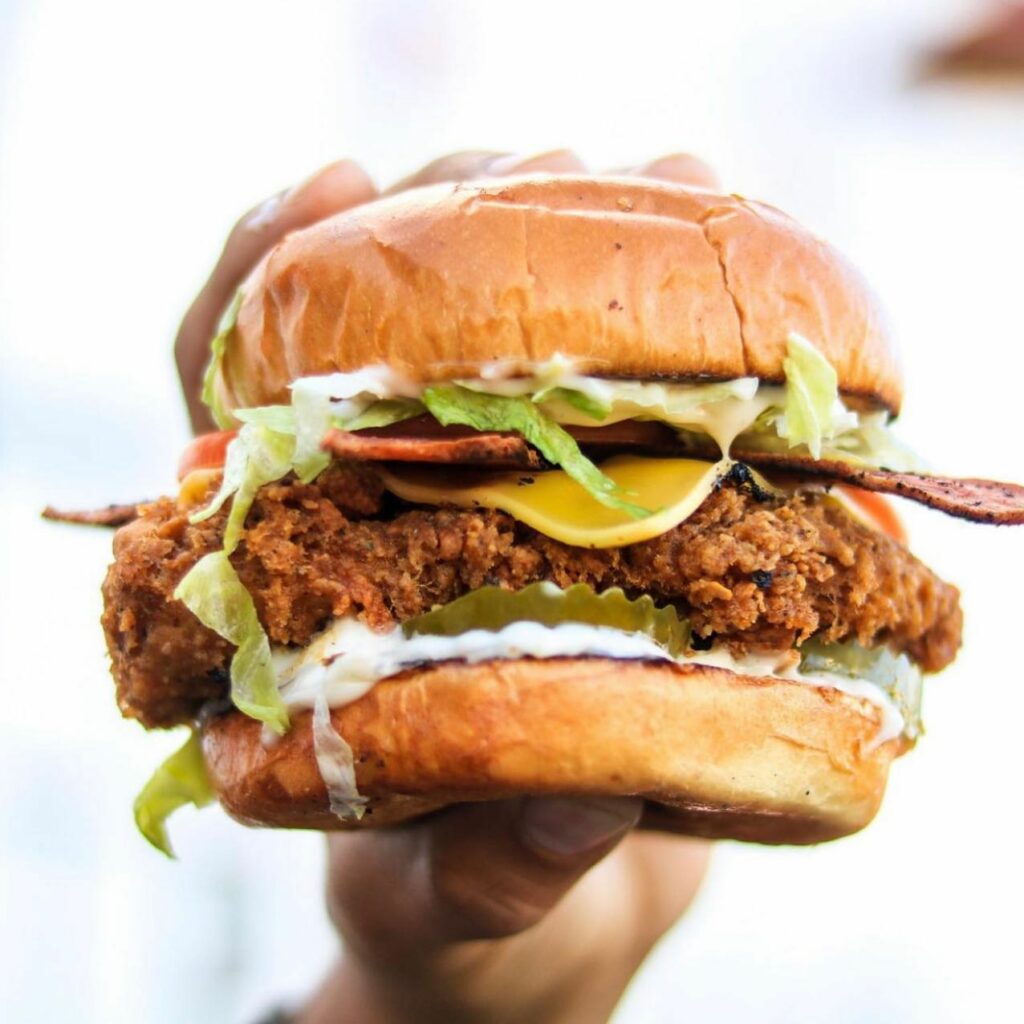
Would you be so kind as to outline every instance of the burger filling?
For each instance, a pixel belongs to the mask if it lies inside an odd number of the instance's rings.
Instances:
[[[961,623],[957,590],[941,580],[897,542],[857,519],[823,491],[771,496],[726,479],[688,519],[655,538],[623,547],[587,550],[554,540],[494,509],[414,508],[387,492],[380,474],[374,467],[336,464],[309,485],[293,479],[261,488],[251,508],[244,537],[228,560],[221,548],[228,512],[195,524],[171,498],[155,503],[116,536],[114,561],[106,581],[104,617],[122,709],[146,725],[163,727],[194,721],[206,702],[227,697],[241,658],[244,702],[270,708],[276,695],[257,692],[252,680],[261,663],[253,654],[264,631],[270,647],[305,647],[336,619],[354,617],[372,630],[385,631],[487,585],[514,592],[542,580],[566,588],[580,582],[599,593],[612,588],[674,608],[689,624],[692,648],[720,645],[734,656],[793,649],[812,637],[830,645],[851,641],[904,654],[925,671],[937,671],[951,661],[959,644]]]
[[[104,586],[104,621],[122,711],[150,728],[192,723],[229,702],[278,734],[290,727],[290,711],[312,706],[314,746],[335,810],[347,816],[362,809],[347,746],[331,725],[328,708],[357,698],[378,680],[433,661],[592,656],[704,665],[837,689],[882,710],[878,741],[917,733],[920,671],[938,671],[952,660],[960,641],[959,595],[894,539],[868,524],[818,486],[774,486],[727,457],[737,435],[747,449],[783,447],[874,465],[907,465],[912,458],[889,438],[882,413],[857,413],[840,402],[833,369],[808,343],[791,337],[784,386],[761,387],[755,379],[685,386],[581,377],[562,359],[510,377],[507,368],[483,368],[479,378],[426,386],[410,384],[383,367],[296,382],[291,405],[234,411],[243,428],[228,448],[223,471],[187,479],[180,498],[153,502],[115,538],[115,559]],[[331,428],[357,432],[425,415],[445,425],[521,436],[542,459],[538,472],[500,472],[334,460],[321,446]],[[601,461],[566,428],[626,421],[658,420],[683,437],[710,438],[721,448],[722,462],[630,456]],[[194,739],[157,772],[135,809],[145,835],[166,850],[163,818],[175,805],[205,800]]]

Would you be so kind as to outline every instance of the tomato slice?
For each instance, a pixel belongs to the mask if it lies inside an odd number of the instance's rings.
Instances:
[[[902,522],[886,498],[873,492],[846,485],[841,485],[837,488],[858,507],[883,532],[903,544],[907,543],[908,537]]]
[[[227,446],[237,435],[237,430],[227,430],[201,435],[193,439],[185,449],[179,461],[177,473],[179,482],[195,469],[218,469],[224,466]]]

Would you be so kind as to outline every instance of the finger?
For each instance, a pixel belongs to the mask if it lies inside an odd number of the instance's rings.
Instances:
[[[384,194],[389,195],[412,188],[435,183],[467,181],[487,177],[501,177],[527,173],[552,173],[561,174],[584,173],[587,168],[577,155],[566,149],[559,149],[527,156],[504,152],[481,150],[464,151],[442,157],[386,189]]]
[[[636,917],[639,925],[634,934],[638,959],[642,959],[651,947],[691,904],[705,877],[711,853],[711,845],[708,841],[654,832],[637,832],[631,836],[627,851],[634,868],[633,877],[646,880],[646,885],[634,895],[639,905]]]
[[[652,178],[700,188],[716,189],[721,187],[718,175],[712,167],[700,158],[688,153],[676,153],[663,156],[633,167],[622,169],[619,173],[629,176]]]
[[[417,824],[382,832],[335,837],[331,842],[328,902],[334,921],[352,949],[372,962],[393,963],[454,941],[508,936],[529,928],[551,910],[584,872],[607,854],[638,820],[642,801],[629,798],[554,799],[544,798],[458,806]]]
[[[413,188],[436,183],[469,180],[480,176],[491,163],[497,159],[508,156],[506,152],[486,150],[466,150],[442,156],[385,189],[383,195],[390,195]]]
[[[288,233],[374,198],[376,189],[366,172],[351,160],[342,160],[327,166],[297,186],[270,198],[244,215],[231,231],[220,257],[209,278],[183,319],[175,344],[175,356],[193,427],[197,432],[214,428],[208,413],[199,399],[202,378],[209,356],[209,345],[219,319],[238,287],[262,256]]]

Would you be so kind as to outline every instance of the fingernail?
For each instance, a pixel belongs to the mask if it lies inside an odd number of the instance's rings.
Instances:
[[[519,154],[510,154],[499,156],[488,164],[488,172],[502,176],[516,173],[527,173],[533,171],[545,171],[551,173],[579,173],[584,171],[585,167],[576,155],[567,149],[559,149],[529,156],[523,156]]]
[[[535,798],[526,800],[521,813],[520,834],[526,844],[539,850],[563,856],[578,855],[598,848],[635,825],[641,813],[642,803],[638,798]]]
[[[286,194],[282,192],[271,196],[252,212],[246,220],[246,226],[252,230],[258,230],[264,227],[275,219]]]

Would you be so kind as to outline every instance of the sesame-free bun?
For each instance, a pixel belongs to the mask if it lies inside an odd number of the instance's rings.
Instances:
[[[454,803],[536,795],[630,795],[647,799],[646,826],[687,834],[773,843],[814,843],[856,832],[873,818],[882,799],[890,763],[907,745],[902,739],[877,744],[881,714],[876,706],[833,689],[770,678],[749,677],[716,668],[594,658],[496,660],[473,665],[453,661],[411,671],[381,682],[357,702],[332,710],[332,722],[353,750],[359,792],[369,799],[369,811],[355,827],[391,825]],[[346,827],[329,809],[326,789],[314,756],[310,712],[296,715],[289,733],[269,745],[262,743],[260,724],[234,711],[204,725],[203,747],[210,773],[224,807],[247,824],[329,830]]]
[[[287,401],[288,385],[297,378],[384,363],[419,381],[475,376],[483,363],[501,359],[522,367],[563,353],[588,374],[644,379],[727,379],[749,375],[780,382],[789,332],[797,331],[822,351],[837,370],[841,390],[856,404],[898,412],[903,388],[875,301],[861,279],[836,251],[778,210],[740,197],[640,178],[533,176],[419,188],[342,213],[288,236],[269,252],[243,285],[243,300],[216,385],[227,409]]]

